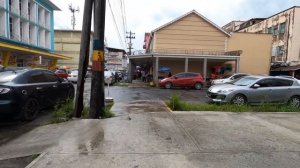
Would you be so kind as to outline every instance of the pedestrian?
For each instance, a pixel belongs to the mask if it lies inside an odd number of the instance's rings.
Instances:
[[[168,74],[168,77],[171,77],[172,75],[172,73],[170,71]]]

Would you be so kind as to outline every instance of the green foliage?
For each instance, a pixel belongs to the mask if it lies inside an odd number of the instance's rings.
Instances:
[[[167,104],[169,104],[169,108],[173,109],[171,110],[175,110],[179,111],[183,110],[182,107],[183,106],[184,106],[181,101],[180,98],[181,97],[177,94],[173,94],[171,97],[170,102]]]
[[[232,104],[205,104],[207,103],[201,104],[185,102],[181,101],[179,96],[177,95],[172,95],[171,99],[170,100],[167,104],[173,111],[214,111],[235,112],[298,112],[300,111],[298,108],[294,108],[287,105],[273,104],[268,104],[262,103],[261,105],[255,106],[245,105],[239,106]]]
[[[104,109],[104,114],[101,118],[105,119],[106,118],[110,118],[115,116],[115,115],[111,110],[112,105],[113,107],[113,103],[110,103],[106,105]]]
[[[75,110],[74,108],[74,104],[72,100],[69,99],[65,101],[57,104],[54,109],[54,111],[52,114],[51,123],[59,123],[68,121],[72,119]],[[104,113],[102,117],[100,118],[110,118],[115,116],[115,115],[111,110],[112,105],[113,107],[113,103],[109,103],[111,104],[107,104],[104,109]],[[89,107],[84,106],[84,108],[82,114],[82,118],[86,119],[89,118],[89,114],[90,110]]]
[[[114,86],[127,87],[128,87],[128,83],[124,83],[120,82],[119,83],[115,83]]]
[[[52,114],[51,123],[58,123],[67,121],[71,119],[73,115],[74,111],[74,107],[73,102],[71,99],[69,99],[63,102],[58,103],[54,108],[54,112]]]

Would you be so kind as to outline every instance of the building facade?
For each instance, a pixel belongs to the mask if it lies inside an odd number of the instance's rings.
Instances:
[[[67,57],[54,54],[54,11],[60,9],[48,0],[0,0],[0,24],[1,22],[0,31],[0,62],[6,66],[32,66],[53,67],[57,60],[58,59],[67,59]]]
[[[247,26],[237,31],[239,32],[260,33],[269,34],[273,37],[272,43],[271,64],[274,66],[292,66],[300,64],[300,7],[295,6],[271,16],[255,24]]]
[[[217,75],[228,73],[240,72],[241,67],[243,72],[254,74],[268,74],[269,70],[269,66],[258,69],[253,65],[259,64],[269,58],[271,42],[271,35],[256,35],[248,33],[249,35],[238,34],[232,35],[222,29],[199,13],[194,10],[154,30],[150,34],[150,38],[148,33],[145,34],[144,48],[146,52],[145,54],[135,55],[129,55],[130,64],[129,67],[129,73],[134,74],[136,66],[143,67],[151,67],[149,73],[153,75],[153,79],[155,83],[158,83],[160,73],[159,71],[160,67],[167,67],[171,69],[172,74],[183,72],[196,72],[201,73],[203,77],[207,80]],[[251,57],[260,57],[263,59],[251,59]],[[247,40],[250,36],[252,39],[250,43]],[[258,46],[262,46],[257,50],[253,49]],[[267,60],[265,65],[269,65],[269,60]],[[261,50],[264,51],[259,54],[256,53]],[[252,40],[256,38],[256,42]],[[249,67],[245,65],[249,63]]]
[[[127,70],[128,66],[128,60],[127,55],[125,50],[121,49],[113,48],[109,47],[105,47],[105,69],[112,71],[122,71]]]
[[[71,57],[71,59],[67,60],[59,60],[57,66],[60,68],[71,70],[74,69],[78,69],[79,64],[80,50],[81,38],[82,32],[79,30],[55,30],[55,52],[59,54]],[[90,56],[91,56],[93,49],[93,37],[91,33],[90,38]],[[91,65],[91,62],[88,63]]]

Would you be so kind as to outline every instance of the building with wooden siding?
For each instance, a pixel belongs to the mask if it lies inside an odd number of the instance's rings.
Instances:
[[[154,30],[150,34],[146,34],[144,48],[146,52],[145,54],[135,55],[130,55],[129,58],[129,68],[132,75],[135,71],[135,67],[140,65],[151,64],[152,69],[149,70],[152,71],[154,82],[158,83],[158,71],[160,67],[167,67],[171,68],[172,74],[183,72],[198,72],[202,74],[205,79],[209,79],[212,73],[216,73],[216,68],[224,66],[226,67],[225,71],[229,73],[240,72],[240,63],[241,55],[251,56],[251,53],[243,53],[240,49],[233,46],[229,49],[229,44],[237,44],[234,42],[229,42],[231,39],[231,35],[196,11],[192,10],[186,14]],[[263,38],[269,38],[267,37],[257,37],[258,39]],[[264,71],[261,73],[266,73],[269,71]],[[245,71],[249,71],[246,68]]]

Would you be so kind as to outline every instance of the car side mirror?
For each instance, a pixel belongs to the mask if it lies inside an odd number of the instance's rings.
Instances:
[[[254,88],[255,88],[255,89],[260,87],[260,85],[259,84],[255,84],[251,87]]]

